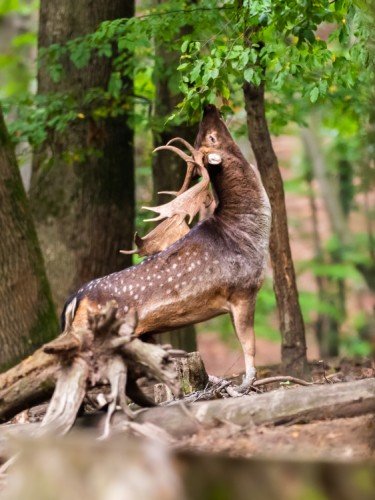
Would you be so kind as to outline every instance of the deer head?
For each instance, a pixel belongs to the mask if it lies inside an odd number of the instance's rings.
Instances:
[[[204,109],[203,118],[200,125],[199,131],[193,146],[206,156],[209,164],[214,165],[221,162],[223,155],[219,153],[227,152],[229,154],[242,155],[239,148],[232,138],[223,120],[222,119],[220,111],[213,105],[207,105]]]

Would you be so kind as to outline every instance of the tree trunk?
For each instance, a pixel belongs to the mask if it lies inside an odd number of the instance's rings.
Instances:
[[[156,126],[153,131],[154,148],[165,144],[174,137],[181,137],[191,143],[195,140],[196,128],[186,124],[175,126],[164,126],[166,120],[181,100],[181,96],[178,90],[178,82],[176,77],[179,60],[179,53],[169,51],[163,43],[156,43],[156,56],[155,79],[156,85],[154,115]],[[158,205],[170,201],[171,197],[167,195],[158,195],[158,191],[178,191],[183,183],[186,171],[186,163],[176,155],[167,151],[163,151],[153,156],[152,167],[154,204]],[[196,351],[196,338],[195,329],[193,325],[161,335],[162,342],[170,343],[175,347],[189,352]]]
[[[282,361],[284,373],[301,376],[308,370],[306,354],[306,344],[304,323],[298,299],[298,293],[289,240],[283,183],[276,156],[274,152],[265,114],[264,82],[258,87],[245,81],[244,87],[245,103],[247,113],[248,131],[249,138],[266,191],[269,197],[272,209],[272,221],[270,245],[270,250],[274,281],[274,287],[279,314],[280,328],[282,339]]]
[[[337,180],[327,172],[327,169],[318,139],[312,128],[302,128],[301,133],[307,156],[310,160],[314,175],[318,182],[322,193],[322,197],[326,208],[330,223],[332,232],[336,234],[341,244],[345,246],[349,244],[349,237],[347,221],[339,196],[339,190]],[[313,127],[319,126],[315,121]]]
[[[310,162],[314,176],[319,184],[323,200],[329,219],[332,233],[335,235],[340,243],[340,247],[346,247],[349,243],[349,234],[346,214],[339,193],[339,187],[335,178],[329,174],[321,148],[317,137],[312,127],[301,129],[301,134],[307,157]],[[339,334],[341,325],[345,319],[346,314],[345,305],[345,280],[342,279],[336,280],[326,277],[325,279],[321,278],[324,282],[320,299],[324,302],[328,303],[339,312],[338,319],[325,315],[325,320],[321,327],[323,327],[318,337],[319,341],[320,352],[322,357],[330,357],[339,355]],[[342,258],[339,251],[328,251],[328,261],[337,264],[342,263]],[[314,122],[314,129],[318,124]]]
[[[7,133],[1,110],[0,111],[0,267],[0,302],[1,306],[0,323],[0,370],[8,367],[28,355],[43,343],[54,337],[58,331],[57,319],[55,314],[50,291],[36,234],[31,217],[27,198],[23,187],[14,152]]]
[[[94,120],[91,106],[82,102],[90,88],[100,87],[106,90],[111,73],[111,59],[95,56],[86,67],[78,70],[68,58],[63,58],[64,77],[57,83],[52,82],[46,67],[40,68],[38,76],[38,92],[42,95],[52,95],[57,92],[66,96],[71,95],[82,107],[77,114],[77,118],[63,133],[51,132],[46,142],[34,156],[31,192],[32,209],[46,262],[47,273],[51,283],[55,303],[60,309],[69,294],[86,281],[121,269],[131,264],[131,256],[120,255],[118,250],[131,247],[133,237],[134,197],[133,132],[127,124],[125,115]],[[94,31],[102,21],[134,16],[134,2],[89,0],[42,0],[40,12],[39,48],[46,47],[53,43],[63,44],[67,41]],[[123,95],[132,94],[132,81],[124,80]]]

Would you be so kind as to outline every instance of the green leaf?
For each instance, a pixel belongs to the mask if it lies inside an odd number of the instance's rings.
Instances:
[[[255,73],[253,68],[246,68],[244,72],[244,78],[247,82],[252,83],[254,75],[254,73]]]
[[[120,94],[122,87],[122,82],[121,75],[119,72],[115,72],[111,74],[111,75],[108,86],[108,92],[113,96],[117,98],[121,95]]]
[[[310,95],[310,99],[312,103],[315,103],[317,100],[319,96],[319,88],[317,87],[315,87],[311,90]]]
[[[196,64],[192,70],[190,74],[190,78],[189,78],[191,82],[195,82],[200,74],[201,69],[203,65],[204,64],[202,60],[199,60]]]
[[[90,48],[86,45],[82,43],[81,44],[75,45],[71,45],[71,49],[70,58],[75,66],[79,69],[85,67],[88,63],[91,57],[91,52]]]
[[[181,71],[187,68],[190,64],[191,63],[184,63],[180,64],[177,68],[178,71]]]
[[[312,44],[315,42],[315,36],[312,30],[304,30],[302,33],[302,38],[306,40]]]
[[[51,79],[56,83],[59,82],[64,74],[64,70],[62,64],[58,63],[56,64],[50,64],[48,68]]]
[[[108,43],[109,44],[105,44],[98,48],[98,56],[103,57],[103,56],[109,58],[112,56],[112,45]],[[124,48],[120,49],[120,46],[119,49],[120,50],[124,50]]]
[[[190,42],[189,40],[185,40],[182,44],[181,47],[181,51],[182,53],[186,53]]]
[[[12,39],[12,46],[16,48],[18,47],[25,46],[35,45],[37,41],[37,36],[35,32],[28,32],[17,36]]]

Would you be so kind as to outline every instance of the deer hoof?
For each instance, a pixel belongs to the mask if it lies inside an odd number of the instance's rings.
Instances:
[[[235,391],[241,395],[243,395],[249,393],[253,387],[253,385],[256,379],[256,369],[254,368],[249,369],[251,370],[247,370],[247,372],[243,379],[242,383],[238,386],[235,387]]]

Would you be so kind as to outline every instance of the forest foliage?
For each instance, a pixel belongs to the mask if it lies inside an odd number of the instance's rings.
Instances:
[[[171,0],[159,3],[148,1],[139,4],[135,18],[102,22],[94,33],[72,40],[64,45],[54,44],[40,50],[35,61],[29,62],[30,54],[36,54],[36,22],[31,22],[37,11],[38,3],[24,0],[7,0],[0,5],[0,19],[16,14],[27,19],[26,28],[11,39],[9,48],[0,57],[3,78],[1,94],[3,107],[8,116],[8,127],[15,144],[37,148],[52,134],[61,133],[77,120],[92,120],[98,123],[107,116],[127,116],[142,146],[137,163],[137,184],[149,186],[151,141],[149,133],[186,121],[196,122],[205,103],[221,104],[224,115],[232,118],[237,138],[245,135],[242,86],[245,80],[258,86],[265,81],[268,123],[273,134],[299,134],[302,127],[312,128],[323,157],[328,181],[334,179],[340,209],[346,222],[353,212],[363,211],[368,226],[345,237],[332,227],[329,237],[319,243],[313,259],[297,262],[297,273],[310,272],[317,280],[322,279],[334,296],[341,286],[350,290],[367,286],[374,291],[374,283],[371,279],[375,263],[375,245],[371,225],[371,208],[357,200],[367,197],[374,184],[374,117],[371,111],[374,103],[374,19],[370,0],[231,0],[190,2]],[[113,71],[107,87],[93,88],[79,97],[66,94],[35,95],[36,64],[47,66],[52,80],[57,81],[64,78],[62,59],[69,58],[77,68],[83,68],[94,58],[113,58]],[[155,38],[170,50],[181,55],[177,74],[165,66],[172,92],[181,94],[180,104],[172,115],[155,120],[152,112],[155,95],[154,68],[163,63],[155,53]],[[300,290],[300,299],[305,318],[312,325],[319,315],[330,316],[339,329],[345,319],[345,306],[307,290]],[[308,154],[302,154],[285,184],[286,190],[310,198],[316,173]],[[272,337],[277,335],[274,321],[267,320],[276,309],[271,282],[267,282],[259,297],[256,322],[257,332]],[[343,340],[351,352],[363,354],[369,351],[368,339],[358,337],[369,319],[363,314],[357,314],[346,321]],[[91,151],[65,151],[67,163],[80,163]],[[134,79],[134,93],[124,92],[123,81],[128,75]],[[141,216],[137,220],[138,226],[142,225]]]

